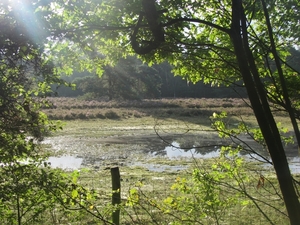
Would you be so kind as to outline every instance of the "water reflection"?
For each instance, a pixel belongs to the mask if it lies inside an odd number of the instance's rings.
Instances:
[[[289,165],[290,169],[292,172],[293,173],[300,173],[300,159],[299,157],[295,157],[293,158],[289,161]]]
[[[48,157],[50,158],[46,161],[50,163],[52,168],[59,168],[67,170],[73,170],[78,169],[81,167],[83,160],[83,158],[78,158],[74,156],[68,155],[67,156],[53,157]]]
[[[299,174],[300,172],[300,158],[298,157],[294,157],[292,158],[288,158],[289,167],[291,172],[291,173],[295,174]],[[273,166],[270,164],[264,164],[264,167],[267,169],[272,169],[273,171]]]
[[[229,142],[219,138],[216,135],[203,133],[205,134],[199,135],[173,136],[175,135],[164,136],[163,140],[154,135],[150,136],[130,136],[103,138],[89,138],[83,139],[71,136],[55,137],[48,138],[44,143],[50,148],[59,154],[61,151],[66,155],[59,157],[50,157],[48,161],[52,167],[70,170],[79,169],[82,167],[97,168],[101,168],[112,164],[128,166],[141,166],[153,171],[178,170],[185,169],[175,167],[147,164],[138,160],[137,157],[147,157],[162,156],[169,159],[184,158],[200,158],[205,159],[218,157],[220,153],[219,146],[229,144]],[[297,147],[291,146],[287,151],[290,168],[293,173],[300,173],[300,157],[294,157],[298,155]],[[253,140],[243,137],[243,140],[262,155],[268,157],[267,152],[260,150],[261,146],[257,146]],[[246,152],[239,153],[248,160],[255,160],[251,157],[258,158],[256,155],[251,156]]]
[[[211,158],[218,157],[220,152],[220,151],[217,147],[211,148],[213,147],[194,148],[186,149],[182,149],[182,146],[177,142],[172,142],[171,146],[166,146],[164,150],[155,152],[152,153],[153,156],[162,155],[163,155],[171,159],[182,157],[187,157],[192,158],[190,157],[199,158]]]

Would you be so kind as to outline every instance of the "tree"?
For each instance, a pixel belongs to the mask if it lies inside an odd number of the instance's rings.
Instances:
[[[101,77],[95,74],[89,76],[79,77],[73,80],[78,90],[81,90],[82,93],[89,93],[95,97],[108,96],[110,100],[115,99],[131,99],[154,98],[160,97],[160,78],[158,75],[156,70],[145,65],[139,60],[135,57],[129,57],[126,59],[120,59],[114,67],[106,66],[103,73]]]
[[[207,83],[228,85],[242,80],[247,90],[250,102],[265,140],[271,158],[274,166],[289,216],[291,224],[297,224],[300,219],[300,205],[279,133],[269,103],[264,78],[270,78],[270,74],[265,70],[266,57],[272,59],[279,79],[274,81],[282,92],[285,105],[290,117],[294,121],[294,108],[284,90],[286,87],[284,73],[278,60],[284,62],[287,48],[299,44],[297,24],[299,20],[299,2],[294,0],[284,1],[278,1],[267,4],[263,1],[243,1],[239,0],[223,1],[162,1],[157,2],[153,0],[131,1],[90,1],[86,4],[82,1],[65,1],[61,0],[45,6],[44,11],[60,7],[60,12],[44,18],[50,24],[57,24],[54,34],[59,34],[68,44],[64,49],[70,48],[81,48],[87,54],[99,52],[106,56],[106,61],[101,58],[93,58],[93,63],[98,62],[110,63],[113,59],[125,54],[131,54],[135,51],[146,61],[151,64],[168,60],[174,67],[174,72],[186,78],[193,83],[202,79]],[[71,62],[81,55],[71,56]],[[273,28],[270,33],[270,24]],[[297,128],[294,123],[295,133]]]
[[[21,159],[35,158],[37,153],[34,149],[36,145],[35,140],[40,140],[47,131],[50,131],[56,127],[47,121],[47,116],[38,110],[40,106],[44,104],[43,99],[37,99],[36,96],[45,96],[50,89],[49,85],[50,81],[59,81],[58,77],[56,77],[52,70],[52,64],[47,62],[39,42],[33,40],[28,30],[24,28],[24,17],[18,19],[20,11],[15,8],[10,8],[8,2],[1,2],[1,9],[4,13],[0,16],[0,25],[3,30],[0,36],[0,47],[1,51],[0,56],[1,63],[0,94],[1,119],[0,123],[1,137],[1,163],[8,163],[16,162]],[[26,139],[30,135],[29,141]],[[18,9],[22,10],[22,6]],[[26,14],[26,11],[21,11]]]
[[[39,110],[41,106],[46,106],[47,102],[43,97],[47,95],[50,90],[50,82],[60,82],[60,80],[53,71],[53,64],[48,61],[43,49],[43,42],[45,37],[37,36],[43,33],[42,28],[37,26],[37,21],[32,17],[33,13],[31,9],[26,7],[27,1],[22,3],[7,1],[1,1],[0,6],[0,25],[1,29],[0,40],[0,129],[0,161],[1,165],[0,172],[0,205],[1,223],[10,224],[22,224],[24,221],[29,223],[39,220],[40,216],[47,208],[52,206],[54,197],[47,192],[46,187],[49,187],[49,178],[44,176],[44,172],[49,170],[49,165],[44,163],[45,155],[40,147],[39,143],[45,135],[57,129],[57,124],[48,121],[47,116]],[[27,22],[31,23],[32,27],[27,27]],[[34,37],[31,32],[38,33]]]

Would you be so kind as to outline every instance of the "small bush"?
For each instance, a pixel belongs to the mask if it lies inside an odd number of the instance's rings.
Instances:
[[[94,119],[96,116],[92,113],[87,113],[86,116],[86,118],[90,119]]]
[[[77,116],[77,118],[82,119],[87,119],[86,114],[82,113],[79,113]]]
[[[134,117],[137,118],[142,118],[142,114],[140,113],[134,113]]]
[[[74,118],[75,117],[71,114],[67,114],[63,116],[63,119],[66,120],[73,120]]]
[[[120,118],[118,114],[115,112],[111,110],[105,113],[105,117],[109,119],[119,119]]]
[[[103,119],[107,118],[103,115],[104,114],[98,113],[94,116],[96,116],[96,118]]]

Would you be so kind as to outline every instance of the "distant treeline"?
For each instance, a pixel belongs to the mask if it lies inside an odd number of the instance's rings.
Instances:
[[[195,84],[191,83],[179,76],[175,76],[172,72],[172,68],[167,62],[150,67],[144,64],[138,59],[134,57],[128,57],[130,58],[120,60],[116,66],[113,67],[105,66],[103,75],[99,77],[95,74],[87,72],[74,72],[72,76],[62,77],[67,81],[76,85],[76,89],[74,90],[70,87],[52,85],[59,97],[80,97],[84,99],[92,99],[105,98],[109,100],[116,99],[122,99],[133,100],[142,99],[165,98],[229,98],[246,97],[246,90],[240,85],[231,85],[228,87],[223,86],[219,87],[213,87],[200,81]],[[298,61],[300,53],[296,49],[291,49],[291,55],[288,61],[296,67],[294,68],[300,70],[299,61]]]

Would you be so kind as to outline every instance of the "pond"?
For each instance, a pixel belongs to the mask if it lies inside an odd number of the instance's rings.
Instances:
[[[149,157],[153,158],[158,157],[164,157],[170,160],[184,158],[204,158],[202,159],[217,157],[219,156],[219,150],[216,146],[214,147],[202,148],[202,151],[197,150],[194,148],[186,150],[180,148],[180,144],[177,142],[172,142],[171,146],[167,146],[163,149],[158,151],[151,151],[147,154],[145,154],[145,157]],[[87,156],[63,155],[64,156],[53,157],[49,157],[48,161],[53,168],[59,168],[63,169],[70,170],[78,169],[85,166],[90,165],[94,167],[99,167],[101,161],[106,161],[107,157],[98,158],[95,156],[94,160]],[[175,171],[185,169],[188,167],[184,166],[176,166],[160,165],[149,163],[136,161],[132,162],[133,161],[129,161],[122,164],[122,165],[126,164],[128,166],[137,166],[144,167],[151,171],[157,171],[159,172],[167,170],[171,170]],[[121,157],[115,157],[119,159]],[[112,160],[116,162],[116,159]]]
[[[206,158],[211,158],[218,157],[220,152],[219,148],[216,146],[210,146],[201,148],[201,150],[194,147],[190,149],[183,149],[180,147],[180,143],[173,141],[170,146],[166,146],[162,151],[154,152],[151,153],[152,156],[163,155],[170,159],[180,158],[185,157],[192,158],[192,157],[205,159]]]
[[[85,167],[99,168],[103,166],[117,165],[126,166],[136,166],[143,167],[151,171],[155,171],[160,172],[168,170],[175,171],[186,169],[186,166],[176,165],[160,165],[156,163],[148,163],[146,159],[158,157],[162,157],[168,160],[196,158],[206,159],[218,157],[220,152],[220,145],[225,144],[220,141],[211,141],[215,136],[210,136],[210,138],[202,136],[200,144],[198,136],[191,135],[185,138],[179,137],[165,137],[165,140],[169,140],[170,142],[158,140],[156,138],[147,136],[144,141],[146,145],[139,145],[143,142],[141,137],[137,140],[131,139],[124,144],[124,141],[129,139],[122,137],[123,141],[119,139],[114,141],[110,138],[103,142],[103,140],[93,140],[89,139],[83,140],[81,138],[79,143],[74,137],[72,144],[64,138],[62,142],[51,139],[45,140],[48,144],[52,143],[52,148],[67,153],[63,155],[55,157],[49,157],[48,162],[50,162],[52,167],[70,170],[79,169]],[[300,173],[300,158],[289,152],[289,158],[290,168],[293,173]],[[246,154],[243,155],[249,160],[253,160],[250,156]],[[270,166],[266,164],[266,168],[270,168]],[[94,152],[95,148],[99,151]],[[66,149],[72,150],[67,152]]]
[[[63,155],[65,156],[55,157],[49,157],[47,162],[49,162],[53,168],[59,168],[67,170],[75,170],[81,168],[83,160],[83,158],[79,158],[75,156],[69,155]]]

